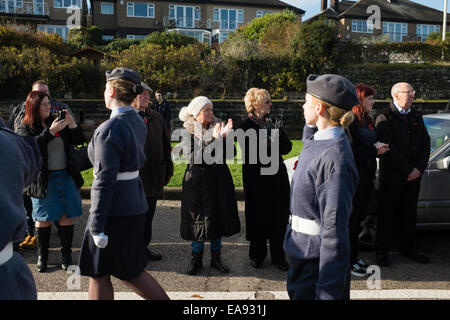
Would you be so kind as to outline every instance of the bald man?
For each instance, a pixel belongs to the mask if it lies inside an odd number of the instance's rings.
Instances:
[[[394,85],[391,90],[393,100],[388,108],[384,109],[378,116],[375,124],[377,136],[379,141],[389,144],[390,151],[380,157],[380,209],[378,217],[375,246],[376,250],[376,261],[379,266],[389,266],[389,251],[397,240],[400,253],[418,263],[428,263],[430,258],[418,252],[415,236],[416,230],[417,203],[421,178],[427,166],[430,152],[430,138],[423,121],[422,115],[412,107],[415,93],[413,87],[405,81]]]

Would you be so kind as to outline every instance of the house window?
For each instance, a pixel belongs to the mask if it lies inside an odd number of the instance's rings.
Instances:
[[[101,14],[105,14],[112,15],[114,14],[114,4],[112,3],[102,2],[101,5]]]
[[[142,3],[128,2],[127,5],[127,16],[129,17],[150,18],[154,18],[154,4],[148,3]]]
[[[439,32],[440,32],[440,26],[438,25],[429,25],[417,24],[416,29],[416,33],[420,40],[421,41],[425,41],[430,33]]]
[[[389,36],[389,40],[393,42],[401,42],[403,41],[403,37],[407,36],[407,23],[384,22],[383,22],[383,34],[385,34]]]
[[[365,20],[352,20],[352,32],[357,33],[373,33],[373,24],[367,22],[369,21]]]
[[[210,32],[205,30],[194,30],[170,29],[169,32],[178,32],[179,34],[195,38],[198,41],[202,43],[207,43],[205,44],[211,45],[211,39]]]
[[[22,0],[0,0],[0,12],[9,13],[22,13],[20,9],[23,7],[23,3]]]
[[[69,29],[67,26],[61,25],[38,25],[37,28],[38,31],[49,33],[57,33],[61,38],[66,39],[69,31]]]
[[[200,20],[201,16],[200,7],[184,6],[169,5],[169,19],[174,19],[176,22],[176,27],[181,27],[194,28],[195,26],[194,21]]]
[[[256,14],[257,19],[258,17],[262,17],[268,14],[272,14],[274,12],[262,10],[258,10],[257,9]]]
[[[74,7],[81,8],[81,0],[54,0],[54,8],[65,8]]]
[[[127,37],[126,35],[127,39],[135,39],[139,40],[147,38],[146,37],[146,35],[127,35]]]
[[[213,15],[213,17],[214,21],[219,21],[220,23],[220,29],[233,31],[233,30],[237,29],[238,25],[238,23],[243,23],[244,21],[244,13],[242,9],[230,9],[214,8]]]
[[[110,35],[102,35],[102,40],[106,41],[110,41],[114,39],[114,36]]]

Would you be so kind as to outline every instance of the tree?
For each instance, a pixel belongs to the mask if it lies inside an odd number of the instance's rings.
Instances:
[[[102,29],[96,26],[92,26],[88,28],[84,27],[74,28],[70,29],[68,35],[67,39],[67,43],[81,49],[85,47],[97,47],[102,45],[103,43],[102,37],[103,33]]]

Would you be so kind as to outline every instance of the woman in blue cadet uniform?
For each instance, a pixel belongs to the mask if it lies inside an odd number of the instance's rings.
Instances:
[[[303,147],[291,183],[291,215],[284,242],[284,249],[290,257],[290,265],[287,282],[287,291],[291,299],[350,299],[350,250],[348,226],[349,218],[352,208],[352,199],[358,183],[358,175],[349,141],[343,129],[355,119],[350,109],[359,102],[354,85],[345,78],[337,75],[327,74],[322,76],[310,75],[307,79],[307,93],[303,107],[306,125],[316,125],[318,131],[308,139],[303,141]]]
[[[289,266],[285,259],[285,253],[283,249],[283,241],[289,216],[289,200],[290,186],[286,167],[281,156],[287,154],[292,150],[292,144],[285,132],[281,127],[280,122],[270,117],[271,105],[270,94],[266,89],[252,88],[247,91],[244,101],[248,117],[238,126],[247,134],[254,134],[258,137],[254,143],[246,137],[245,144],[240,146],[245,156],[244,163],[242,167],[242,174],[245,197],[246,239],[250,241],[249,252],[250,263],[255,268],[260,268],[267,254],[267,239],[269,239],[271,260],[281,271],[287,271]],[[275,130],[279,130],[279,155],[270,155],[270,159],[277,159],[279,165],[272,174],[265,174],[263,169],[275,165],[271,162],[263,164],[261,160],[260,147],[263,144],[267,145],[267,151],[271,146],[271,140]],[[254,164],[249,161],[252,157],[251,152],[255,153],[257,160]]]
[[[388,145],[377,141],[377,137],[375,131],[375,124],[370,115],[374,102],[373,98],[376,92],[375,89],[365,84],[359,83],[356,87],[357,95],[360,103],[352,108],[355,119],[346,131],[348,135],[352,149],[359,177],[359,183],[353,201],[353,210],[350,216],[349,226],[351,254],[350,258],[351,268],[351,274],[360,277],[368,276],[367,269],[368,265],[362,260],[358,259],[359,251],[359,235],[362,230],[361,223],[365,219],[373,193],[375,192],[374,183],[376,168],[376,156],[381,155],[389,150]]]
[[[80,172],[73,172],[67,165],[69,146],[82,144],[85,140],[81,130],[77,125],[71,114],[66,110],[62,110],[65,114],[64,119],[55,118],[50,111],[49,95],[40,91],[31,91],[27,97],[25,107],[25,115],[22,122],[16,129],[18,134],[24,136],[32,136],[37,140],[43,160],[39,174],[30,186],[25,190],[25,194],[31,197],[33,209],[32,217],[35,222],[35,234],[37,239],[38,253],[37,270],[43,273],[47,268],[49,243],[51,230],[51,221],[57,223],[59,236],[61,241],[62,262],[61,266],[65,271],[72,262],[71,251],[74,229],[73,218],[82,215],[80,188],[84,184]]]
[[[189,135],[183,137],[183,151],[188,161],[183,180],[181,210],[181,237],[185,240],[192,240],[192,259],[187,271],[188,275],[195,275],[202,266],[202,259],[204,247],[204,241],[210,241],[211,257],[211,267],[218,269],[222,273],[228,273],[229,269],[223,262],[221,258],[221,240],[223,236],[231,236],[240,232],[240,224],[233,180],[225,159],[227,155],[233,159],[235,152],[233,141],[231,141],[232,151],[227,153],[227,135],[232,128],[233,124],[230,118],[226,125],[213,115],[213,104],[207,97],[199,96],[191,101],[188,106],[181,109],[178,117],[183,121],[183,125]]]
[[[90,276],[88,295],[91,300],[114,299],[114,291],[111,281],[111,276],[118,278],[145,299],[168,299],[167,294],[150,274],[144,271],[147,263],[144,241],[146,211],[148,207],[139,173],[146,159],[144,149],[147,133],[145,122],[131,106],[132,101],[143,91],[139,75],[133,70],[125,68],[117,68],[106,73],[106,86],[104,94],[106,107],[112,111],[110,119],[101,124],[95,131],[88,148],[89,157],[94,166],[94,178],[91,190],[91,208],[80,252],[79,264],[81,275]]]
[[[13,244],[22,241],[26,226],[26,218],[22,198],[23,188],[31,183],[35,178],[40,169],[41,159],[38,144],[34,138],[26,137],[20,137],[6,127],[2,119],[0,117],[0,149],[2,153],[0,160],[0,270],[0,300],[37,300],[36,286],[31,272],[21,255],[13,251]]]

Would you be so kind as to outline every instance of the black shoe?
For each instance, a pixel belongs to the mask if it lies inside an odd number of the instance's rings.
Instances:
[[[257,269],[261,267],[262,265],[262,261],[260,260],[255,260],[251,259],[250,263],[253,268]]]
[[[389,257],[388,253],[383,253],[380,252],[376,253],[376,264],[380,266],[389,266]]]
[[[230,271],[228,267],[224,265],[223,261],[221,259],[221,250],[211,250],[211,267],[218,269],[221,273],[229,273]]]
[[[400,252],[403,256],[407,257],[416,262],[425,264],[429,263],[430,259],[426,256],[422,254],[417,251],[400,251]]]
[[[362,260],[360,259],[353,264],[352,263],[351,270],[351,274],[358,277],[366,277],[370,275],[367,272],[368,265]]]
[[[199,252],[194,252],[193,250],[192,255],[192,259],[188,268],[187,273],[189,275],[196,275],[201,268],[203,267],[202,263],[202,259],[203,251]]]
[[[147,248],[147,259],[150,261],[157,261],[162,259],[162,258],[161,254],[158,253]]]
[[[287,271],[289,268],[289,264],[283,259],[284,260],[273,261],[273,265],[274,264],[282,271]]]

